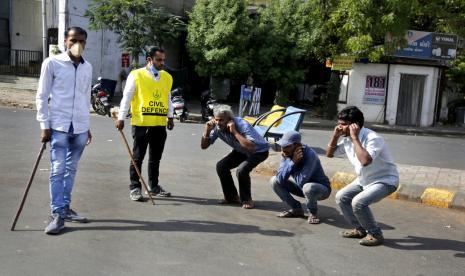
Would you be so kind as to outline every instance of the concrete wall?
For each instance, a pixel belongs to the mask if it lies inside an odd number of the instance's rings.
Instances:
[[[365,88],[366,75],[383,76],[387,76],[387,64],[367,64],[355,63],[352,70],[349,71],[349,79],[347,97],[347,104],[338,104],[338,110],[340,110],[347,106],[354,105],[360,108],[364,114],[366,122],[377,122],[382,123],[384,116],[384,105],[367,104],[363,104],[363,99]]]
[[[401,74],[407,74],[422,75],[426,76],[421,113],[420,126],[431,126],[434,122],[434,110],[436,102],[439,69],[435,67],[406,65],[394,64],[390,65],[388,82],[387,87],[387,99],[385,99],[385,105],[364,104],[363,99],[366,77],[368,75],[387,76],[388,72],[388,64],[367,64],[355,63],[352,70],[349,71],[349,84],[346,104],[338,103],[338,111],[349,105],[354,105],[360,108],[364,114],[366,122],[383,123],[384,115],[384,109],[386,109],[386,120],[389,125],[395,125],[397,117],[397,109]]]
[[[426,77],[424,90],[420,123],[421,127],[430,126],[434,123],[434,108],[436,103],[437,87],[439,81],[438,77],[439,69],[435,67],[404,65],[391,65],[389,81],[388,106],[386,115],[386,119],[390,125],[394,125],[396,123],[397,109],[397,105],[399,93],[400,81],[401,74],[425,75]]]
[[[11,0],[3,0],[1,1],[0,2],[0,18],[9,18],[10,16],[10,4]]]
[[[11,17],[10,21],[11,37],[11,48],[14,49],[38,51],[42,51],[42,6],[41,1],[35,0],[15,0],[11,2]],[[47,24],[48,28],[58,27],[58,0],[47,0]]]

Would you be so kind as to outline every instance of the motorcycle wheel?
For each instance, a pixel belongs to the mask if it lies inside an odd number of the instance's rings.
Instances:
[[[96,113],[103,116],[107,115],[107,111],[103,105],[97,100],[95,96],[92,96],[91,99],[91,104],[93,108]],[[108,112],[109,114],[109,109]]]

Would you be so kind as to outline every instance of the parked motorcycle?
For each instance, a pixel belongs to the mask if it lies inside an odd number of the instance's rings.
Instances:
[[[211,120],[214,116],[213,111],[216,105],[218,105],[217,101],[213,98],[211,94],[211,90],[207,90],[203,92],[202,92],[200,100],[201,100],[201,113],[202,119],[203,121],[207,121]]]
[[[184,122],[188,117],[189,115],[188,110],[185,101],[182,94],[182,90],[181,88],[177,88],[171,91],[171,98],[173,106],[174,116],[179,119],[180,122]]]
[[[110,93],[107,89],[102,86],[102,79],[103,78],[99,77],[96,83],[92,86],[91,93],[91,104],[93,108],[96,113],[103,116],[107,115],[111,118],[110,110],[112,106],[111,105]]]

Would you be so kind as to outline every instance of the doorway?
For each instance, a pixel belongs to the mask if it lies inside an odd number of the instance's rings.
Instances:
[[[399,91],[399,95],[397,109],[396,124],[406,126],[420,126],[421,115],[425,81],[426,81],[426,75],[401,74]]]

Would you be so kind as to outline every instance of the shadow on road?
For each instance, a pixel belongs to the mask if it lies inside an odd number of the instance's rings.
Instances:
[[[348,229],[352,227],[346,222],[344,218],[341,214],[338,209],[332,207],[326,206],[319,204],[318,207],[318,213],[321,223],[330,225],[339,228],[344,229]],[[281,212],[289,208],[284,203],[275,201],[256,201],[256,209],[276,212],[276,216],[280,212]],[[377,222],[380,227],[384,230],[394,230],[395,228],[389,225],[383,223]]]
[[[385,239],[385,246],[395,249],[404,250],[445,250],[456,251],[459,253],[455,253],[454,256],[460,258],[465,258],[465,242],[454,240],[440,239],[424,237],[408,236],[403,239]]]
[[[110,225],[90,226],[93,224],[86,224],[87,226],[83,226],[66,228],[66,232],[91,230],[132,231],[136,230],[143,231],[155,231],[178,232],[195,232],[214,233],[237,234],[243,233],[248,234],[258,234],[267,236],[290,237],[294,236],[294,233],[278,230],[264,230],[257,226],[251,225],[229,223],[209,221],[191,220],[170,220],[162,222],[141,221],[135,220],[111,219],[102,219],[100,220],[92,220],[91,223],[118,224],[116,225]]]

